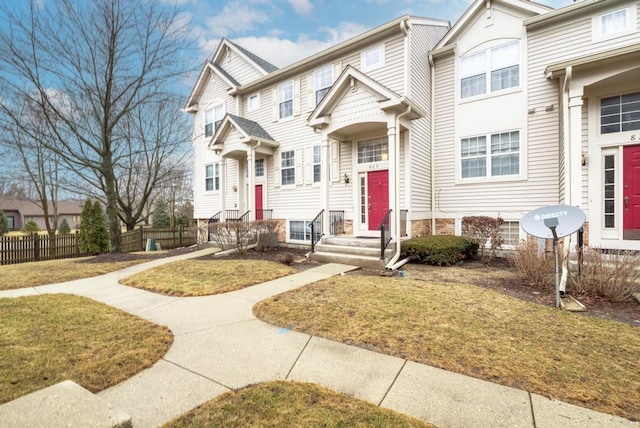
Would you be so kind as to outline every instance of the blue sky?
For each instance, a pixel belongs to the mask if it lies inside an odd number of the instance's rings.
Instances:
[[[177,4],[182,10],[185,22],[189,22],[194,36],[197,40],[202,61],[213,53],[221,37],[229,38],[279,67],[285,66],[328,47],[406,14],[448,20],[453,26],[473,0],[243,0],[154,0],[162,4],[169,5]],[[539,3],[556,8],[572,4],[574,0],[538,0]],[[10,8],[27,6],[29,0],[3,0]],[[57,0],[35,0],[40,7]]]
[[[228,0],[224,1],[198,0],[177,0],[179,5],[184,8],[198,38],[199,47],[205,58],[213,53],[221,37],[227,37],[279,67],[287,65],[337,43],[406,14],[448,20],[453,25],[472,2],[471,0],[263,0]],[[539,3],[556,8],[572,4],[574,0],[540,0]],[[176,0],[161,0],[168,3]]]

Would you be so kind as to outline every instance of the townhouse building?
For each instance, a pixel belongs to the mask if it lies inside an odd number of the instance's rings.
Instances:
[[[587,0],[556,10],[526,0],[476,0],[451,28],[448,22],[413,16],[401,17],[280,70],[231,41],[223,38],[211,59],[207,61],[184,107],[194,117],[193,146],[195,153],[195,216],[202,226],[212,221],[271,218],[280,221],[281,242],[306,245],[322,237],[312,235],[310,225],[323,232],[323,242],[335,234],[366,239],[381,238],[380,247],[391,241],[389,253],[381,249],[382,266],[396,263],[402,238],[432,234],[460,234],[464,215],[501,216],[506,220],[503,231],[507,246],[526,236],[518,224],[525,213],[541,206],[563,203],[580,207],[587,213],[587,234],[590,245],[640,250],[640,38],[637,1]]]

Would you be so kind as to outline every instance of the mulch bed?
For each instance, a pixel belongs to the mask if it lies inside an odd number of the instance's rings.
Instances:
[[[640,327],[640,304],[633,300],[622,302],[613,302],[608,299],[581,295],[571,294],[588,308],[586,312],[577,312],[577,314],[613,320]],[[512,297],[531,302],[548,306],[555,306],[555,293],[553,286],[542,289],[528,287],[513,281],[493,277],[489,274],[480,278],[471,274],[469,283],[494,290]],[[321,264],[305,258],[309,248],[292,248],[281,246],[261,252],[250,250],[240,253],[232,253],[222,256],[208,255],[197,259],[202,260],[264,260],[282,263],[288,259],[294,259],[290,266],[300,271],[318,266]],[[104,263],[145,259],[146,260],[172,256],[197,251],[196,246],[165,251],[110,254],[102,254],[90,259],[79,261],[79,263]],[[501,269],[511,269],[508,260],[499,258],[492,260],[490,267],[476,261],[466,262],[458,266],[469,271],[480,269],[490,270]],[[404,269],[417,271],[430,272],[436,277],[438,272],[446,272],[447,267],[430,266],[408,263]],[[350,275],[392,276],[391,272],[362,269],[348,273]]]

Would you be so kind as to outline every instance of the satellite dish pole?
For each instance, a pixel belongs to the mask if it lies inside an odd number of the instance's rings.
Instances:
[[[558,226],[558,217],[553,217],[544,219],[544,224],[550,229],[553,236],[554,268],[555,266],[555,285],[556,303],[556,307],[559,308],[560,306],[559,276],[559,259],[557,249],[558,237],[556,230],[557,225]]]

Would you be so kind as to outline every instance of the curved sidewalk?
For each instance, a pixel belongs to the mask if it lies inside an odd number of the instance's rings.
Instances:
[[[335,390],[408,414],[441,427],[640,427],[638,423],[557,401],[524,391],[453,373],[409,361],[266,324],[253,316],[252,308],[259,300],[357,268],[347,265],[329,264],[230,293],[201,297],[169,297],[118,284],[120,278],[168,262],[202,255],[213,250],[203,251],[157,260],[93,278],[0,293],[0,297],[52,293],[73,293],[100,301],[170,328],[174,336],[174,342],[167,354],[152,367],[125,381],[98,394],[104,400],[131,416],[134,428],[157,426],[227,391],[258,382],[279,379],[314,382]]]

